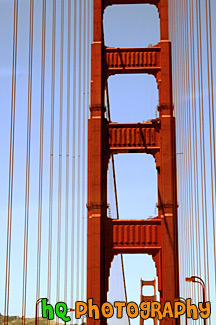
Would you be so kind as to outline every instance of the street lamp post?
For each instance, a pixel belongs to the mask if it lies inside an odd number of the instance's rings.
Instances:
[[[206,305],[206,297],[205,282],[202,280],[203,279],[197,276],[192,276],[190,277],[186,277],[185,280],[187,282],[199,283],[202,287],[203,295],[203,304],[205,308]],[[204,325],[208,324],[206,323],[206,319],[204,319]]]

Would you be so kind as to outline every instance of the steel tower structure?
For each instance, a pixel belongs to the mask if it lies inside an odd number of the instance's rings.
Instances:
[[[87,250],[87,298],[93,298],[93,302],[99,306],[107,300],[109,273],[112,260],[116,254],[134,254],[139,253],[150,254],[155,262],[158,279],[158,289],[160,293],[160,300],[163,305],[165,301],[173,302],[179,295],[178,244],[177,211],[176,166],[175,126],[175,119],[173,115],[171,54],[171,45],[168,34],[168,0],[94,0],[93,42],[91,49],[91,92],[90,117],[88,123],[88,200],[87,207],[88,211]],[[158,178],[158,217],[152,219],[138,220],[119,220],[107,218],[107,177],[108,163],[111,155],[131,153],[145,153],[153,155],[155,159]],[[152,74],[156,78],[159,94],[159,118],[145,123],[109,123],[105,117],[105,86],[108,77],[115,74],[128,74],[145,73]],[[109,48],[104,45],[103,26],[103,14],[106,7],[115,4],[151,4],[157,6],[160,19],[160,41],[156,46],[141,48]],[[106,320],[102,316],[100,320],[88,319],[87,324],[107,324]],[[161,324],[178,324],[179,320],[168,318],[161,320]]]

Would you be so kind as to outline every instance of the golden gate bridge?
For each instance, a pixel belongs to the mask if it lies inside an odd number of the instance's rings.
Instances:
[[[97,13],[92,0],[44,0],[38,1],[14,0],[0,3],[2,45],[0,74],[2,103],[1,107],[1,176],[0,195],[1,217],[1,284],[0,309],[5,324],[11,321],[10,316],[19,316],[24,325],[30,317],[40,323],[40,298],[46,297],[54,306],[57,301],[65,301],[70,308],[74,308],[75,301],[86,301],[87,251],[87,147],[88,131],[87,122],[90,117],[91,61],[91,44],[95,41],[93,35],[93,23]],[[179,292],[180,297],[189,298],[196,304],[203,300],[202,287],[195,283],[186,283],[185,277],[198,276],[204,280],[207,300],[211,301],[212,315],[205,323],[214,324],[216,273],[215,208],[215,168],[216,164],[215,143],[214,89],[215,67],[215,22],[212,16],[216,5],[213,0],[127,1],[94,1],[108,7],[104,8],[101,41],[105,43],[107,60],[106,64],[118,69],[119,60],[115,53],[120,53],[125,60],[132,58],[129,48],[136,48],[137,57],[143,57],[143,84],[144,102],[139,110],[146,121],[140,119],[139,124],[148,130],[144,123],[158,123],[160,105],[156,80],[145,74],[148,67],[145,50],[152,51],[160,42],[160,22],[163,15],[159,3],[168,3],[169,23],[169,36],[172,46],[173,113],[176,118],[176,149],[177,173]],[[149,226],[158,215],[161,208],[160,200],[153,194],[152,210],[148,208],[148,192],[156,190],[156,174],[147,180],[148,168],[146,150],[142,149],[144,158],[140,165],[147,171],[144,176],[135,165],[139,158],[137,152],[131,166],[120,162],[119,154],[110,156],[108,172],[108,199],[105,214],[117,224],[117,218],[123,226],[126,221],[124,206],[130,211],[129,202],[137,214],[136,205],[143,204],[142,217],[131,216],[139,224],[144,214]],[[120,257],[115,257],[110,272],[108,298],[114,300],[130,301],[132,294],[130,283],[137,287],[135,302],[140,303],[140,278],[134,279],[129,264],[134,263],[133,267],[139,269],[145,281],[145,269],[144,255],[138,255],[135,261],[121,253]],[[120,122],[119,128],[131,127],[132,135],[137,121],[135,112],[130,116],[122,109],[117,116],[115,109],[117,77],[109,77],[105,83],[104,112],[107,121]],[[132,26],[145,11],[146,30],[136,30],[137,36],[130,34]],[[131,173],[138,184],[140,179],[144,184],[140,184],[136,194],[136,187],[131,180],[119,181],[125,164],[124,179]],[[129,101],[132,96],[129,89],[123,84],[124,91],[120,102]],[[139,319],[131,320],[125,314],[121,324],[137,324]],[[139,198],[136,202],[123,194],[128,184],[131,197]],[[157,67],[159,49],[151,58]],[[139,89],[140,78],[126,85],[133,85]],[[111,133],[115,134],[116,124],[110,123]],[[197,320],[187,319],[192,323],[203,323],[203,318]],[[76,320],[72,311],[71,324],[83,321]],[[157,275],[155,270],[150,276],[149,281]],[[126,77],[136,71],[128,71],[122,78]],[[159,285],[157,277],[157,295],[159,300]],[[96,62],[96,68],[105,69]],[[115,324],[116,318],[108,322]],[[186,321],[182,315],[181,324]],[[146,42],[146,34],[151,35]],[[138,39],[143,32],[143,39]],[[119,26],[120,32],[114,27]],[[135,107],[128,109],[136,111]],[[137,168],[137,174],[132,171]]]

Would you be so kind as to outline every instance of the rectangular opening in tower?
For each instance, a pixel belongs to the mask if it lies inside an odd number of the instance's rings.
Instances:
[[[156,279],[156,300],[159,301],[160,294],[159,294],[157,282],[157,276],[156,267],[152,257],[146,254],[123,254],[121,259],[121,255],[115,255],[111,265],[109,281],[109,289],[108,293],[107,300],[113,304],[115,300],[116,301],[121,301],[125,302],[126,300],[124,284],[124,279],[126,284],[127,300],[129,302],[135,302],[139,307],[140,303],[141,289],[140,280],[152,280]],[[115,314],[109,321],[109,324],[112,325],[116,324],[123,325],[128,323],[127,315],[123,308],[123,319],[117,319]],[[142,292],[143,295],[154,295],[154,289],[145,287]],[[131,325],[135,325],[139,324],[139,317],[132,319],[131,317],[130,321]],[[148,319],[143,323],[149,325],[153,324],[153,319]],[[124,271],[122,271],[122,257],[123,259]]]
[[[109,6],[105,9],[104,16],[104,31],[105,45],[112,47],[145,47],[157,44],[160,40],[160,22],[158,10],[155,5],[145,4],[139,4],[127,5],[115,5]]]
[[[115,156],[115,170],[117,194],[119,217],[121,219],[143,219],[152,218],[157,216],[157,172],[154,157],[146,154],[119,154]],[[112,166],[112,162],[110,159],[108,174],[108,215],[112,218],[117,218],[116,205],[116,200]]]

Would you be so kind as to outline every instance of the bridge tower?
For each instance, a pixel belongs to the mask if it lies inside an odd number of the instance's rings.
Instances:
[[[175,119],[173,115],[171,57],[171,45],[168,35],[168,0],[94,0],[94,14],[93,41],[91,49],[91,92],[90,117],[88,123],[88,200],[87,207],[88,211],[87,250],[87,298],[93,298],[93,303],[101,306],[107,299],[109,271],[114,255],[122,253],[127,254],[150,254],[155,262],[158,279],[158,289],[160,293],[160,300],[163,305],[165,301],[172,301],[179,296],[178,250],[177,209],[176,170]],[[152,219],[138,220],[120,220],[107,218],[107,177],[108,163],[111,155],[130,153],[130,152],[151,154],[155,157],[158,180],[158,217]],[[154,75],[157,82],[159,94],[159,118],[151,122],[143,123],[109,123],[105,117],[105,83],[111,74],[147,73]],[[147,3],[157,6],[160,19],[160,41],[156,46],[141,48],[113,48],[105,47],[103,33],[103,12],[107,6],[117,4],[144,4]],[[100,320],[88,319],[87,324],[107,324],[106,320],[102,316]],[[171,319],[167,317],[160,324],[179,324],[179,320]]]

